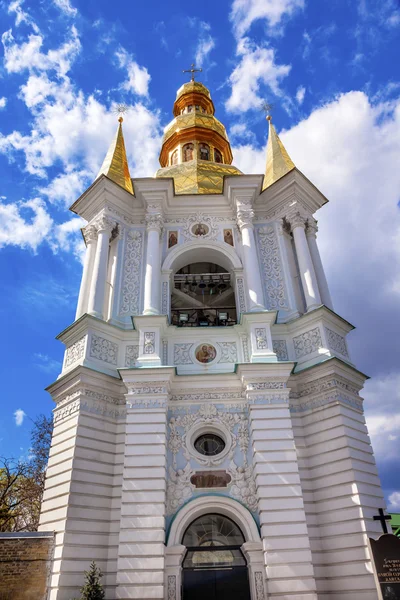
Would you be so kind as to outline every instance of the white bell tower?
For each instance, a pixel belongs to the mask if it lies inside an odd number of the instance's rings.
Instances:
[[[70,209],[88,221],[83,233],[87,247],[75,322],[58,336],[66,347],[62,373],[48,389],[55,402],[54,429],[40,528],[57,532],[49,599],[70,600],[82,585],[83,573],[93,559],[102,568],[107,599],[193,600],[201,584],[202,597],[223,598],[223,589],[240,590],[242,600],[374,600],[378,599],[367,538],[380,532],[372,517],[384,502],[359,395],[366,377],[352,364],[345,338],[354,327],[334,311],[316,240],[317,223],[313,215],[328,201],[292,163],[269,118],[266,175],[245,175],[232,165],[232,154],[225,128],[214,116],[215,108],[208,88],[193,80],[178,89],[172,122],[166,127],[156,177],[130,179],[121,123],[97,179]]]

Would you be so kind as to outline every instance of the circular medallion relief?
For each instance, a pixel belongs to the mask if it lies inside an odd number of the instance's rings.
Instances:
[[[198,346],[195,351],[195,357],[197,361],[203,364],[208,364],[215,360],[217,353],[216,349],[212,344],[203,343]]]
[[[195,236],[199,237],[204,236],[208,234],[210,230],[209,226],[203,223],[195,223],[191,228],[191,233]]]

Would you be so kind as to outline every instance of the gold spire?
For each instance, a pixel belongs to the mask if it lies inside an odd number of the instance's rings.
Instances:
[[[273,125],[271,116],[269,115],[267,119],[269,123],[269,131],[267,147],[267,153],[266,170],[263,183],[263,190],[267,188],[296,167],[290,158],[277,133]]]
[[[133,194],[133,187],[130,175],[122,128],[123,117],[119,117],[119,126],[115,137],[110,146],[101,168],[96,179],[103,174],[132,194]]]

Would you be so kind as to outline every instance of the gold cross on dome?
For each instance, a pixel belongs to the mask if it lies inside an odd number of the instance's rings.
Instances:
[[[267,120],[272,120],[272,118],[271,113],[274,107],[274,104],[265,102],[261,105],[261,110],[265,112],[267,115]]]
[[[193,62],[191,65],[191,69],[181,71],[184,73],[188,72],[191,73],[191,81],[195,81],[195,75],[193,75],[197,72],[202,72],[202,68],[195,68],[195,64]]]

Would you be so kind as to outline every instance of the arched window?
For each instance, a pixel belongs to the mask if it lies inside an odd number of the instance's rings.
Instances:
[[[200,106],[199,105],[195,105],[195,108],[196,112],[200,112]]]
[[[202,568],[241,567],[247,565],[240,548],[245,541],[244,537],[238,526],[230,519],[222,515],[216,514],[208,514],[200,517],[193,521],[183,536],[182,544],[188,549],[183,565],[185,569]]]
[[[207,144],[203,143],[199,144],[200,159],[203,160],[209,161],[210,159],[210,148]]]
[[[178,164],[178,149],[177,149],[172,153],[171,158],[171,165],[174,165]]]
[[[222,154],[219,150],[215,148],[214,151],[214,161],[217,163],[222,163],[223,161]]]
[[[193,160],[194,156],[194,147],[193,143],[188,143],[183,146],[183,162],[185,162]]]
[[[187,110],[188,114],[189,113],[193,112],[193,105],[188,105]]]

